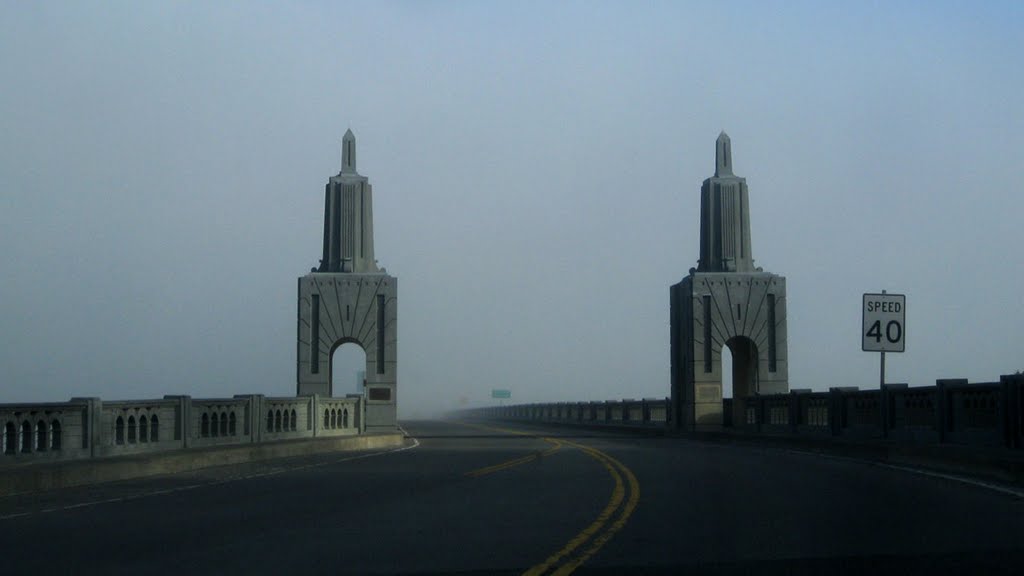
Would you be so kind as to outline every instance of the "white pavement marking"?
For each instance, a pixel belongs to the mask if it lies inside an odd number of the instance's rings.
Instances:
[[[878,465],[888,468],[921,475],[940,478],[962,483],[1014,496],[1018,498],[1024,499],[1024,490],[1017,489],[1010,487],[973,479],[968,477],[961,476],[921,469],[898,465],[883,463],[878,463]]]
[[[797,454],[806,455],[837,460],[861,463],[924,476],[944,479],[1013,496],[1024,499],[1024,490],[979,480],[968,477],[945,473],[919,468],[845,456],[833,455],[793,449],[786,449],[783,451]]]
[[[182,492],[208,486],[215,486],[243,480],[253,479],[276,475],[283,473],[315,468],[335,464],[402,452],[416,448],[420,445],[418,439],[408,436],[407,432],[399,426],[405,436],[411,439],[413,443],[409,445],[384,451],[350,456],[338,459],[292,467],[276,468],[264,472],[198,484],[193,484],[176,488],[158,490],[144,493],[109,499],[86,502],[40,510],[0,515],[0,521],[8,520],[38,514],[43,514],[113,503],[130,501],[148,497]]]

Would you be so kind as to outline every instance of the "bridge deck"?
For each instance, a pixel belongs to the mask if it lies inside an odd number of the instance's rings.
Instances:
[[[578,568],[578,573],[620,573],[641,568],[662,573],[850,573],[963,572],[1012,573],[1024,564],[1024,494],[863,463],[765,447],[514,424],[470,425],[446,422],[409,422],[406,427],[412,439],[403,448],[255,462],[147,479],[0,498],[0,539],[4,544],[4,569],[12,573],[138,570],[149,574],[208,573],[516,573]]]

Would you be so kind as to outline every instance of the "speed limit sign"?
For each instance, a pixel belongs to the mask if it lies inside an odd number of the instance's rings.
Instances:
[[[904,294],[889,294],[865,293],[863,297],[862,330],[862,351],[897,352],[904,352],[906,336],[905,314],[906,310],[906,299]]]

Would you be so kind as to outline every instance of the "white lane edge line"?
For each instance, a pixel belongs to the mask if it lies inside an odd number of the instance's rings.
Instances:
[[[216,486],[238,481],[258,478],[280,474],[286,472],[303,470],[378,456],[397,453],[417,448],[420,444],[418,439],[410,436],[402,427],[398,426],[405,436],[414,442],[410,445],[388,450],[353,456],[322,462],[287,468],[278,468],[265,472],[238,477],[198,484],[193,484],[176,488],[160,490],[122,497],[81,503],[35,511],[21,512],[0,516],[0,521],[22,517],[68,510],[118,502],[122,502],[154,496],[181,492],[207,486]]]
[[[974,486],[1018,497],[1024,500],[1024,490],[1018,490],[1008,487],[962,476],[898,465],[885,463],[879,463],[879,465],[888,468],[920,475],[941,478]]]
[[[836,460],[861,463],[924,476],[944,479],[998,492],[1024,499],[1024,491],[967,477],[908,466],[851,457],[818,453],[814,452],[791,449],[786,449],[782,451],[796,454],[807,455]]]

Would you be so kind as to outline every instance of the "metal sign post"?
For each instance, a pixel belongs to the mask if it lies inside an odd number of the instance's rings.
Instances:
[[[885,386],[885,353],[884,351],[880,353],[880,387]]]
[[[883,350],[880,354],[880,389],[884,387],[885,383],[885,351]],[[881,293],[884,295],[888,293],[884,288]]]
[[[902,294],[889,294],[884,289],[880,294],[874,293],[864,293],[862,301],[862,351],[880,351],[880,386],[885,386],[885,352],[904,352],[905,348],[906,325],[905,321],[906,305],[906,297]]]

